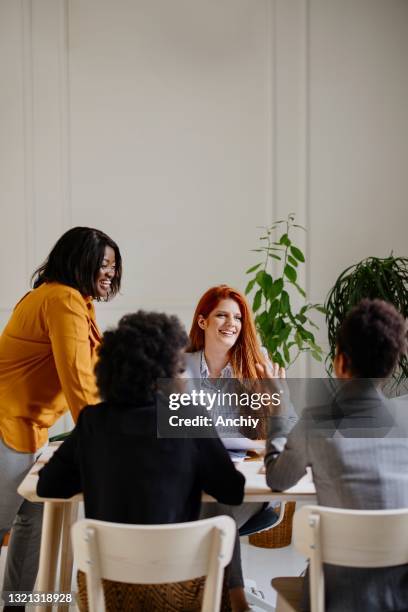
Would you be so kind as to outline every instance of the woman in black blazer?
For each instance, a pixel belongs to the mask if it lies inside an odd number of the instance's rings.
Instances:
[[[175,377],[180,369],[187,337],[178,319],[164,314],[140,312],[122,317],[117,329],[105,333],[95,371],[98,385],[103,402],[95,406],[88,406],[81,413],[75,428],[40,473],[37,492],[41,497],[68,498],[79,492],[83,492],[86,517],[115,522],[149,524],[180,522],[198,519],[202,493],[206,492],[222,503],[238,505],[242,502],[245,479],[235,468],[219,438],[158,438],[155,397],[158,379]]]

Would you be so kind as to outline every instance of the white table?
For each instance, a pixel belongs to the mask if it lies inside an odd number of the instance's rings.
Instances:
[[[70,538],[71,525],[76,521],[78,512],[78,503],[83,500],[81,494],[65,500],[38,497],[36,491],[39,471],[52,455],[61,443],[54,443],[49,446],[21,483],[18,489],[19,494],[30,501],[44,502],[44,513],[40,553],[39,570],[37,581],[37,590],[48,592],[69,592],[71,588],[73,559]],[[244,501],[289,501],[316,502],[315,490],[310,471],[293,487],[283,492],[272,492],[267,485],[263,471],[263,462],[259,460],[250,460],[237,463],[236,467],[243,473],[246,479]],[[60,574],[56,585],[56,573],[60,549]],[[51,607],[36,607],[37,612],[52,611]],[[212,497],[203,494],[203,501],[214,501]],[[66,612],[66,606],[59,606],[58,610]]]

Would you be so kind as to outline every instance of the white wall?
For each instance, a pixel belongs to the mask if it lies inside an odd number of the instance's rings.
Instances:
[[[325,2],[311,1],[309,33],[309,95],[308,123],[309,143],[308,224],[311,229],[309,245],[311,298],[323,298],[340,272],[348,266],[368,256],[387,257],[393,250],[395,255],[407,256],[406,230],[408,222],[408,64],[408,3],[404,0],[346,0]]]
[[[107,231],[121,246],[125,263],[123,295],[97,309],[101,327],[116,322],[123,313],[143,307],[178,313],[188,325],[198,296],[211,284],[225,282],[245,288],[244,270],[255,260],[249,249],[256,245],[257,227],[294,211],[309,230],[307,240],[300,236],[309,260],[304,279],[312,301],[322,301],[341,269],[368,255],[406,254],[408,127],[408,1],[399,0],[0,0],[0,174],[2,282],[0,288],[0,327],[5,323],[15,302],[28,287],[29,276],[65,228],[86,223]],[[294,372],[320,374],[322,367],[304,362]]]

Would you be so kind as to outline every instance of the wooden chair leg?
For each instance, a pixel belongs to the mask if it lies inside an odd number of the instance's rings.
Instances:
[[[59,592],[70,592],[71,588],[73,564],[73,553],[71,543],[70,533],[72,524],[77,520],[79,502],[73,502],[64,504],[62,524],[61,554],[60,561]],[[66,605],[60,604],[57,609],[57,612],[66,612]]]
[[[64,507],[64,503],[45,502],[44,507],[43,525],[42,530],[40,553],[39,568],[36,587],[38,591],[55,592],[55,581],[59,550]],[[52,612],[52,605],[48,606],[36,606],[35,612]]]

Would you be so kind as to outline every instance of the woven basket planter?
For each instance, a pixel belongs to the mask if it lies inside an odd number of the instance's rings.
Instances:
[[[266,548],[279,548],[291,545],[293,518],[296,506],[296,502],[286,502],[285,506],[283,519],[281,521],[277,526],[273,526],[269,529],[253,534],[249,535],[249,543],[255,546]]]

